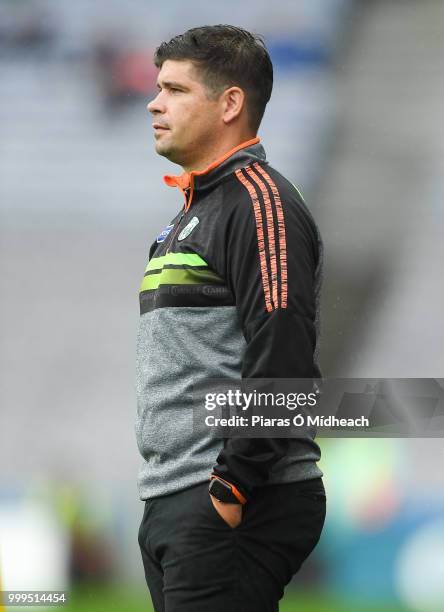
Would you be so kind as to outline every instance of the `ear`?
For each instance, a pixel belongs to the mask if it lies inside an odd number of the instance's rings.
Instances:
[[[223,115],[222,119],[225,124],[231,123],[235,119],[242,113],[245,105],[245,94],[243,90],[236,85],[225,90],[222,95],[222,105]]]

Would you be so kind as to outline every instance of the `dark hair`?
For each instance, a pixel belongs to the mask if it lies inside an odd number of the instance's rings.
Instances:
[[[167,42],[163,42],[156,50],[154,57],[154,64],[160,69],[166,60],[191,60],[198,70],[204,84],[212,95],[219,95],[225,89],[231,86],[239,86],[245,93],[250,128],[257,132],[265,110],[266,105],[270,98],[273,84],[273,66],[262,38],[239,27],[228,25],[213,25],[193,28]]]

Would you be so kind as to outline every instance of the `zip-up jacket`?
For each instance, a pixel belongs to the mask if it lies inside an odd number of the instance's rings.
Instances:
[[[137,367],[136,386],[138,406],[136,436],[142,459],[139,475],[139,493],[142,500],[171,493],[208,480],[211,473],[234,485],[247,501],[256,487],[315,478],[324,475],[317,465],[321,455],[314,431],[295,438],[245,438],[221,439],[209,428],[203,434],[193,429],[193,385],[210,378],[239,380],[243,378],[312,378],[321,376],[317,361],[320,329],[320,295],[322,276],[322,241],[317,227],[298,190],[268,163],[258,137],[237,146],[203,171],[163,177],[166,184],[180,189],[185,197],[182,209],[152,243],[140,290],[140,321],[137,343]]]

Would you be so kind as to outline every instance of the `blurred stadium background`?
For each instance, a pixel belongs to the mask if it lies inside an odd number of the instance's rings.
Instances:
[[[177,194],[163,185],[162,175],[178,169],[155,154],[146,103],[151,98],[156,75],[151,63],[152,51],[161,41],[190,27],[207,23],[233,23],[264,34],[275,66],[274,92],[260,132],[270,162],[300,187],[322,230],[326,251],[321,365],[325,376],[390,377],[439,377],[443,367],[443,313],[444,125],[442,120],[444,52],[444,3],[439,0],[297,0],[225,2],[118,0],[0,0],[0,129],[1,273],[0,578],[4,589],[69,589],[73,597],[66,610],[141,612],[151,610],[136,539],[143,506],[137,497],[136,476],[139,461],[133,427],[135,414],[134,361],[139,286],[150,242],[183,204]],[[329,513],[321,542],[289,589],[280,609],[284,611],[444,610],[444,442],[432,439],[320,439]]]

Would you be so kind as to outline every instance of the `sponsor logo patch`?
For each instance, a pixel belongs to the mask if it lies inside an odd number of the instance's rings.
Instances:
[[[199,220],[196,216],[191,219],[191,220],[180,233],[178,236],[178,241],[182,241],[183,240],[190,235],[190,234],[198,224]]]
[[[167,237],[173,228],[174,226],[174,224],[170,224],[172,225],[169,225],[163,230],[162,231],[157,238],[157,243],[160,243],[164,241]]]

